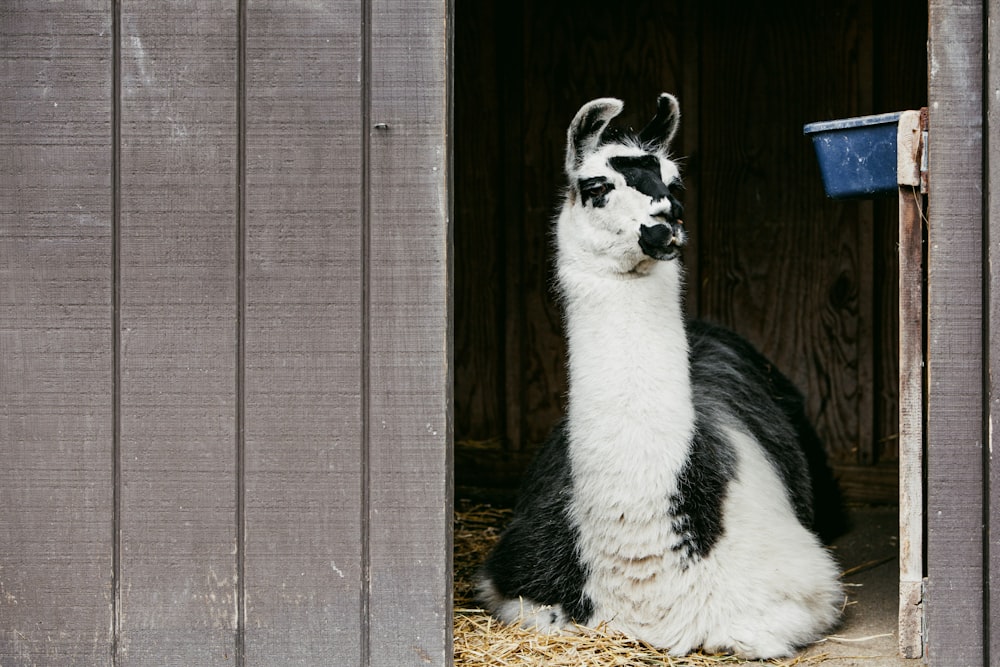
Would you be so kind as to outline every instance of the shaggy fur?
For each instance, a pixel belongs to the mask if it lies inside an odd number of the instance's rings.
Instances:
[[[680,116],[675,98],[665,94],[659,98],[656,118],[636,137],[613,136],[604,129],[622,107],[620,100],[598,99],[582,107],[568,130],[566,168],[569,185],[556,227],[559,283],[568,329],[570,383],[567,419],[555,429],[528,473],[513,520],[484,565],[479,582],[479,598],[498,618],[547,631],[602,623],[680,655],[695,649],[728,650],[750,658],[781,657],[816,639],[836,622],[842,600],[837,569],[814,530],[830,535],[842,528],[834,486],[818,439],[805,417],[801,394],[747,342],[728,331],[702,323],[686,323],[682,312],[683,270],[677,257],[687,238],[672,189],[679,184],[679,171],[666,152]],[[834,502],[815,508],[814,492],[833,493]]]

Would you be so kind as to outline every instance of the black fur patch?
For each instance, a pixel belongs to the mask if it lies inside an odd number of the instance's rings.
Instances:
[[[724,533],[723,506],[729,481],[735,476],[735,457],[729,444],[718,428],[710,411],[700,409],[696,403],[696,421],[691,453],[680,476],[677,494],[670,498],[673,527],[680,537],[680,541],[673,547],[675,551],[682,551],[687,560],[706,557]]]
[[[542,604],[561,605],[569,617],[581,623],[588,621],[593,613],[593,602],[582,593],[587,574],[577,554],[578,532],[571,524],[567,515],[572,490],[571,463],[568,456],[568,439],[565,423],[561,422],[554,430],[527,471],[513,518],[483,566],[483,573],[490,578],[499,593],[508,598],[524,597]]]
[[[654,201],[662,200],[670,195],[669,187],[661,179],[659,159],[655,155],[646,154],[639,156],[619,156],[611,157],[608,161],[609,166],[623,175],[628,186],[633,188],[648,196]]]
[[[827,543],[848,528],[841,494],[827,462],[823,445],[806,416],[803,397],[796,387],[745,339],[728,330],[703,322],[688,322],[692,385],[696,409],[708,415],[711,411],[735,416],[761,444],[781,477],[797,516],[802,524],[815,532]],[[710,423],[719,423],[717,416],[707,418]]]
[[[683,208],[679,201],[674,197],[669,186],[663,182],[660,173],[660,162],[656,156],[649,154],[638,156],[617,156],[609,159],[609,166],[623,175],[627,185],[650,197],[655,202],[667,198],[670,204],[670,220],[680,220],[683,215]]]

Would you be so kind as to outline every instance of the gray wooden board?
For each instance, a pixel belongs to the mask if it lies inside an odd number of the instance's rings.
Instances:
[[[179,2],[157,5],[155,12],[142,2],[123,2],[121,18],[121,351],[121,591],[119,665],[233,665],[237,619],[236,402],[237,197],[236,90],[237,20],[235,3],[220,1],[209,3]]]
[[[247,615],[245,640],[247,665],[356,665],[360,663],[361,587],[361,294],[361,8],[359,2],[280,4],[252,1],[247,13],[246,122],[246,587]]]
[[[984,649],[983,564],[983,420],[982,163],[982,40],[984,19],[982,2],[931,1],[929,9],[930,25],[929,54],[930,167],[928,265],[928,338],[929,378],[927,478],[927,652],[931,665],[987,665]]]
[[[110,660],[111,592],[111,363],[110,58],[111,52],[109,3],[104,0],[81,0],[54,5],[26,2],[0,4],[0,290],[0,657],[3,667],[43,664],[103,665]]]
[[[986,231],[989,241],[987,265],[990,271],[987,284],[989,309],[988,316],[989,348],[984,352],[988,354],[989,382],[989,423],[994,426],[1000,418],[1000,273],[1000,168],[1000,101],[994,95],[984,96],[987,107],[987,130],[985,134],[987,154],[987,163],[990,167],[985,184],[988,194],[987,215],[988,227]],[[987,617],[988,655],[994,662],[1000,660],[1000,434],[995,427],[988,430],[989,471],[988,524],[988,566],[987,581],[989,588],[987,601],[989,613]],[[987,41],[987,90],[1000,90],[1000,26],[1000,22],[992,20],[988,22]],[[1000,17],[1000,0],[989,0],[988,7],[989,17]]]
[[[450,291],[448,156],[448,33],[451,21],[446,0],[376,0],[371,4],[369,240],[367,261],[370,321],[368,411],[370,602],[368,662],[372,666],[445,664],[451,660],[450,547],[451,504],[450,443],[451,438]]]

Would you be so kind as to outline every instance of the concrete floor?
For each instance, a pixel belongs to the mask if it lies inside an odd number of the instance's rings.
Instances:
[[[863,565],[858,572],[845,577],[848,605],[845,611],[843,624],[831,638],[806,650],[805,656],[825,654],[829,657],[821,663],[823,667],[917,667],[922,664],[922,660],[909,660],[899,657],[897,645],[898,567],[898,515],[895,507],[867,507],[852,509],[852,530],[833,545],[843,571]]]

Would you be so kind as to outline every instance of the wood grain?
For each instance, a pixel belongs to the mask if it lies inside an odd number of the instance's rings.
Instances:
[[[111,51],[109,1],[80,0],[53,5],[27,2],[4,3],[0,8],[0,187],[0,537],[0,665],[14,667],[43,664],[109,665],[111,656],[112,490],[111,181]]]
[[[121,628],[119,665],[227,665],[235,660],[238,599],[236,386],[237,301],[237,143],[236,98],[237,16],[233,2],[177,2],[159,5],[154,13],[141,3],[122,3],[121,252]]]
[[[811,145],[800,135],[803,123],[864,113],[865,86],[856,57],[863,48],[864,9],[856,3],[829,4],[811,1],[791,9],[774,7],[759,13],[748,6],[730,7],[706,22],[702,50],[702,108],[731,110],[710,123],[703,120],[700,150],[702,155],[701,218],[695,222],[700,248],[700,315],[734,328],[757,345],[806,394],[808,411],[836,462],[856,462],[861,441],[870,441],[871,425],[860,422],[868,390],[862,381],[870,378],[870,303],[863,265],[870,263],[871,208],[852,203],[835,204],[824,198]]]
[[[924,150],[922,118],[927,118],[922,110],[908,110],[900,116],[897,126],[897,161],[899,265],[898,295],[899,403],[899,571],[898,644],[901,655],[908,658],[922,657],[923,651],[924,522],[923,513],[925,407],[924,300],[924,208],[920,185]]]
[[[278,4],[254,1],[248,4],[246,90],[246,480],[246,665],[357,665],[361,658],[361,454],[362,436],[361,413],[361,160],[360,3]]]
[[[997,130],[1000,126],[1000,101],[993,96],[985,96],[987,128],[985,135],[987,164],[991,166],[984,182],[988,194],[986,214],[988,223],[985,232],[988,236],[987,265],[989,273],[985,286],[990,296],[987,315],[988,346],[983,352],[988,355],[989,386],[988,423],[992,425],[997,423],[1000,416],[1000,321],[1000,274],[996,267],[1000,267],[1000,167],[1000,137]],[[985,581],[988,586],[987,609],[991,611],[987,616],[984,631],[989,640],[986,650],[988,659],[995,662],[1000,659],[1000,586],[1000,434],[994,427],[987,431],[988,496],[986,500],[988,507],[987,571]],[[988,90],[997,90],[1000,86],[1000,26],[996,20],[989,20],[986,34],[986,84]],[[1000,16],[1000,1],[991,0],[988,5],[989,17]]]
[[[923,523],[924,406],[925,402],[924,382],[923,271],[923,206],[919,188],[901,185],[899,189],[899,237],[900,241],[899,314],[899,400],[900,562],[899,648],[904,657],[917,658],[922,656]],[[910,126],[919,132],[919,119]],[[912,112],[906,116],[919,116],[919,112]]]
[[[929,142],[928,330],[927,497],[927,654],[930,664],[967,665],[989,664],[984,648],[984,521],[983,307],[982,112],[983,4],[978,2],[947,2],[932,0],[929,6],[929,105],[930,119]]]
[[[362,646],[364,665],[446,664],[451,658],[451,584],[452,458],[451,282],[449,56],[452,18],[445,0],[375,0],[370,7],[370,76],[368,198],[366,277],[368,298],[367,477],[369,483],[367,540],[369,601],[367,646]]]
[[[504,71],[513,69],[508,59],[508,45],[498,38],[498,31],[489,29],[500,20],[503,9],[493,2],[457,2],[455,40],[456,60],[464,65],[455,69],[455,86],[466,102],[455,106],[455,132],[462,144],[455,154],[455,190],[470,194],[456,199],[455,224],[455,358],[455,402],[456,430],[463,440],[486,440],[503,437],[506,425],[504,308],[507,294],[504,240],[508,230],[516,226],[517,212],[506,209],[504,188],[505,144],[502,139],[507,126],[516,122],[501,104]]]

